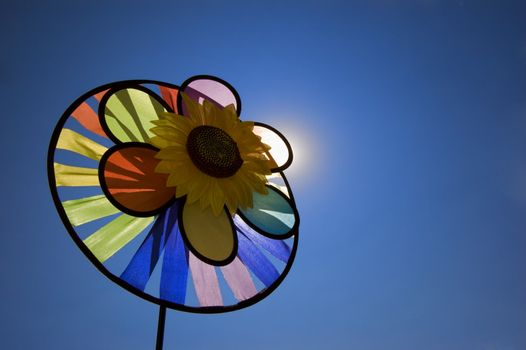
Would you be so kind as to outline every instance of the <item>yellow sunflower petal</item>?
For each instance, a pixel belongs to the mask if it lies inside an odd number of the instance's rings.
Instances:
[[[150,144],[160,149],[161,149],[172,146],[176,146],[181,145],[181,143],[175,140],[170,140],[157,136],[155,136],[150,139]]]
[[[183,102],[187,110],[187,114],[191,119],[203,121],[204,116],[203,113],[203,109],[201,105],[186,95],[186,94],[182,93],[181,95],[182,95]]]
[[[219,185],[218,181],[213,181],[209,192],[210,194],[210,201],[213,213],[214,213],[217,217],[223,209],[226,201],[225,198],[223,191]]]
[[[157,136],[159,136],[169,140],[186,139],[187,135],[187,134],[177,129],[169,127],[156,126],[152,128],[151,127],[150,131]]]
[[[166,160],[184,160],[189,157],[188,156],[187,152],[185,147],[181,145],[176,145],[178,146],[169,146],[162,149],[157,153],[155,158],[157,159]]]
[[[188,189],[186,185],[187,184],[181,184],[176,187],[176,195],[175,193],[176,198],[180,198],[188,194]]]
[[[205,176],[201,173],[197,172],[197,173],[192,180],[193,181],[189,181],[189,187],[190,191],[189,193],[188,200],[192,203],[198,201],[203,198],[203,194],[208,192],[211,184],[207,176]],[[200,202],[202,210],[207,207],[208,203],[206,202]]]

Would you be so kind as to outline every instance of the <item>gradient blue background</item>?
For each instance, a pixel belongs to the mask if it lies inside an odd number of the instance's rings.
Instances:
[[[72,242],[57,215],[47,186],[46,151],[54,125],[68,105],[89,89],[113,81],[138,78],[156,79],[177,84],[195,74],[213,74],[232,82],[242,97],[244,118],[270,123],[288,135],[298,158],[288,172],[302,216],[301,238],[297,259],[288,278],[276,292],[254,307],[224,315],[197,315],[168,311],[165,349],[216,349],[497,350],[526,350],[526,3],[522,1],[372,1],[161,2],[157,1],[80,2],[62,1],[4,2],[0,16],[1,55],[0,60],[2,176],[2,200],[0,248],[0,348],[9,349],[153,349],[158,308],[119,288],[95,269]]]

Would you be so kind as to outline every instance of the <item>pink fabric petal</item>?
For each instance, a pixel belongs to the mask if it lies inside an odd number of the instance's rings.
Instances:
[[[233,104],[238,114],[240,113],[240,101],[237,93],[231,85],[217,78],[200,76],[191,78],[184,83],[183,82],[182,91],[192,99],[202,104],[204,99],[211,101],[221,108]],[[186,116],[187,110],[183,103],[181,113]]]
[[[233,293],[236,300],[241,301],[248,299],[258,293],[248,270],[237,256],[231,263],[225,266],[221,267],[222,273],[226,281]]]
[[[223,306],[223,302],[220,289],[217,275],[214,266],[204,263],[196,257],[189,251],[189,264],[196,293],[200,306]]]
[[[208,97],[216,102],[220,105],[225,107],[233,103],[237,110],[237,102],[234,93],[227,87],[221,83],[217,81],[209,79],[197,79],[188,84],[187,88],[190,88]]]

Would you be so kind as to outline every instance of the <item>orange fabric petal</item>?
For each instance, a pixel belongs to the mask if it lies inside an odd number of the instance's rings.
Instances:
[[[96,99],[100,102],[100,101],[104,95],[105,95],[108,90],[109,92],[109,89],[102,91],[94,95]]]
[[[168,175],[156,173],[155,168],[160,161],[154,158],[158,150],[146,146],[126,145],[114,151],[110,150],[110,155],[105,159],[103,177],[104,178],[103,185],[111,201],[122,210],[131,214],[137,213],[145,215],[149,213],[153,215],[167,203],[175,197],[175,187],[166,187]]]
[[[164,86],[159,85],[159,87],[161,94],[162,98],[165,100],[175,113],[179,113],[177,111],[177,100],[178,90],[173,88],[171,88]]]
[[[76,119],[83,127],[90,131],[103,137],[108,138],[107,134],[103,130],[97,114],[86,102],[82,102],[72,113],[72,117]]]

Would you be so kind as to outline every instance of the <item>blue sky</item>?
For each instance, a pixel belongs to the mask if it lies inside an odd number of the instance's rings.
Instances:
[[[212,74],[227,80],[239,91],[243,104],[242,117],[271,124],[287,135],[298,157],[288,173],[301,215],[300,242],[297,259],[287,279],[270,297],[250,308],[224,315],[197,315],[168,311],[165,349],[343,349],[372,350],[449,349],[513,350],[526,348],[526,154],[526,3],[519,1],[456,1],[424,0],[215,2],[211,1],[153,2],[131,0],[108,3],[53,1],[4,4],[0,18],[1,36],[0,83],[4,125],[1,129],[3,198],[0,243],[0,271],[3,278],[0,293],[0,335],[5,349],[153,349],[158,308],[121,289],[98,272],[71,241],[55,210],[47,184],[46,153],[51,133],[61,114],[78,96],[97,86],[113,81],[146,78],[178,84],[194,74]]]

